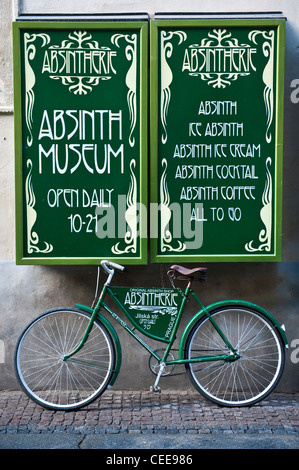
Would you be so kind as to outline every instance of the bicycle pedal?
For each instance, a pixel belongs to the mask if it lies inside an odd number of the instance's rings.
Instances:
[[[151,386],[150,388],[150,392],[151,391],[155,393],[161,393],[161,388],[157,386]]]

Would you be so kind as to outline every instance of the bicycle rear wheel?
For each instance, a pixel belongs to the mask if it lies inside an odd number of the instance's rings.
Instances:
[[[28,396],[43,407],[59,410],[68,410],[77,409],[90,403],[103,393],[112,377],[115,361],[115,354],[114,345],[110,335],[105,327],[99,320],[95,320],[89,336],[83,348],[65,362],[64,357],[75,349],[79,345],[91,318],[88,313],[76,309],[66,308],[48,310],[35,319],[25,328],[18,341],[15,353],[15,366],[17,377],[22,387]]]
[[[285,357],[284,346],[279,333],[269,318],[253,308],[234,305],[229,305],[210,312],[216,322],[241,357],[233,362],[226,362],[222,360],[210,362],[188,363],[186,367],[192,382],[196,389],[212,402],[226,406],[248,406],[260,401],[272,392],[280,380],[284,367]],[[205,315],[195,324],[186,341],[185,354],[185,359],[213,355],[229,354],[229,350],[207,317]]]

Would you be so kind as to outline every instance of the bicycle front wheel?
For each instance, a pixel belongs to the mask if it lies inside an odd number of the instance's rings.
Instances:
[[[221,360],[210,362],[187,363],[186,367],[192,382],[196,389],[207,398],[220,405],[229,406],[248,406],[258,402],[271,393],[278,383],[283,372],[285,357],[284,346],[279,333],[269,318],[253,308],[241,306],[227,306],[209,312],[229,341],[241,357],[232,363]],[[213,326],[208,317],[203,316],[195,325],[188,336],[185,349],[185,359],[198,357],[229,354],[229,350],[222,339]]]
[[[66,410],[77,409],[90,403],[98,397],[106,388],[112,376],[115,362],[115,354],[114,345],[110,335],[105,327],[99,320],[95,320],[88,338],[81,350],[67,360],[63,358],[72,352],[80,344],[90,320],[90,315],[80,310],[67,308],[46,311],[31,322],[22,333],[17,344],[15,354],[15,366],[17,377],[22,387],[28,396],[43,407],[59,410]]]

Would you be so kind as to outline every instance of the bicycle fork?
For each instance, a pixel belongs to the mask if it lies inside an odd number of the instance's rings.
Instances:
[[[63,357],[63,361],[66,361],[71,357],[81,350],[84,345],[86,342],[92,329],[94,322],[100,310],[102,303],[104,297],[107,289],[107,285],[104,285],[103,289],[97,304],[93,310],[89,323],[83,336],[80,342],[75,348],[75,349],[68,354]]]

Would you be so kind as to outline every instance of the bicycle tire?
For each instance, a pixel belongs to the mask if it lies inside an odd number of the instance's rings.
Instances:
[[[239,305],[228,305],[217,308],[210,312],[213,318],[241,357],[233,362],[217,361],[186,364],[186,368],[191,381],[197,390],[206,398],[219,405],[233,407],[250,406],[262,400],[272,392],[277,385],[284,370],[285,356],[285,349],[280,335],[272,321],[262,313],[253,308]],[[202,316],[194,326],[187,337],[185,349],[185,359],[211,355],[229,354],[229,350],[212,325],[207,316]]]
[[[22,388],[29,397],[43,407],[58,410],[75,410],[87,405],[97,399],[107,387],[112,377],[115,365],[115,353],[114,344],[110,334],[105,326],[97,318],[94,323],[85,345],[76,354],[65,361],[64,356],[72,352],[81,340],[91,317],[89,313],[71,308],[56,308],[43,313],[28,324],[20,336],[15,349],[15,369],[18,380]]]

